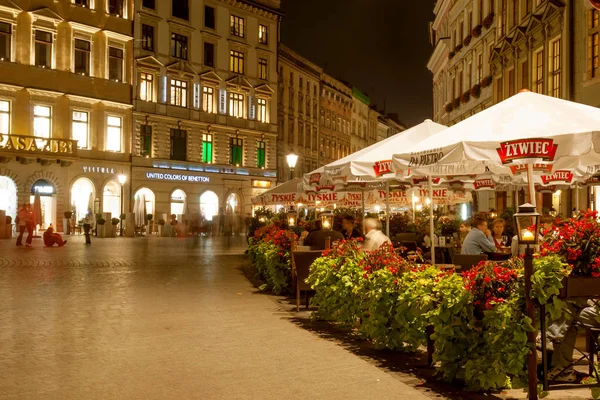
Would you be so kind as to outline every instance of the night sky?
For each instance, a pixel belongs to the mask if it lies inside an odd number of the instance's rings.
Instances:
[[[283,18],[281,30],[281,42],[301,55],[324,68],[326,72],[339,79],[345,80],[369,95],[372,104],[383,110],[385,100],[387,113],[397,113],[401,121],[411,125],[417,124],[432,116],[432,76],[426,66],[432,50],[429,40],[428,27],[433,18],[434,0],[282,0]]]

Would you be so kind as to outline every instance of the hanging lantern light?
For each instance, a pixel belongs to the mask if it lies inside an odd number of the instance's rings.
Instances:
[[[518,213],[514,214],[515,222],[517,229],[517,233],[520,244],[535,245],[538,243],[539,237],[538,233],[540,214],[536,212],[535,206],[528,203],[518,206]]]
[[[490,210],[490,215],[491,219],[495,219],[497,216],[496,210],[493,208],[491,209]]]
[[[321,221],[323,230],[332,230],[333,228],[333,222],[334,216],[332,212],[331,211],[328,211],[321,213]]]
[[[291,229],[292,228],[297,226],[297,213],[292,206],[288,212],[287,213],[287,217],[288,225]]]

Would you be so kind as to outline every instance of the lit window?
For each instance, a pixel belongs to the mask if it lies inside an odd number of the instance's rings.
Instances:
[[[121,82],[123,81],[123,50],[118,48],[113,47],[109,47],[109,79]]]
[[[263,58],[259,58],[259,63],[258,67],[259,73],[259,79],[267,80],[267,71],[268,70],[267,59]]]
[[[259,27],[259,43],[262,44],[268,44],[268,30],[267,26],[260,24]]]
[[[259,141],[257,144],[257,167],[260,168],[264,168],[266,164],[266,143],[263,141]]]
[[[88,8],[90,7],[89,0],[73,0],[73,4],[83,7]]]
[[[236,73],[243,74],[244,72],[244,53],[232,50],[230,52],[230,71]]]
[[[154,27],[149,25],[143,24],[142,25],[142,40],[141,38],[142,45],[142,49],[149,51],[154,51]]]
[[[111,15],[119,17],[123,17],[124,15],[124,0],[108,0],[108,13]]]
[[[51,134],[51,124],[52,120],[51,113],[51,107],[46,106],[36,105],[34,108],[34,136],[39,137],[50,138]]]
[[[213,159],[213,135],[211,134],[203,134],[202,137],[202,162],[205,163],[212,163]]]
[[[210,87],[203,86],[202,89],[202,110],[205,112],[209,113],[213,113],[215,112],[214,107],[214,88]]]
[[[152,102],[153,101],[154,85],[154,75],[149,73],[141,72],[140,75],[140,100]]]
[[[140,125],[140,155],[148,157],[152,154],[152,125]]]
[[[173,105],[183,107],[187,107],[187,82],[174,79],[170,79],[170,104]]]
[[[52,52],[53,40],[52,33],[38,30],[35,30],[35,65],[40,67],[47,68],[52,68]]]
[[[9,134],[10,124],[10,103],[11,102],[7,101],[0,100],[0,134]]]
[[[229,93],[229,115],[238,118],[243,118],[244,104],[244,95],[236,93]]]
[[[266,99],[258,98],[257,101],[257,118],[259,122],[266,123],[268,122],[267,113],[267,101]]]
[[[108,116],[107,119],[107,128],[106,145],[105,147],[107,151],[121,152],[122,134],[122,117]]]
[[[75,39],[74,62],[74,72],[78,74],[86,75],[90,75],[91,44],[89,41],[79,39]]]
[[[81,111],[72,111],[72,139],[78,141],[77,146],[84,149],[88,148],[89,122],[89,113]]]
[[[237,138],[230,138],[230,164],[238,166],[242,165],[243,157],[243,139]]]
[[[173,33],[171,36],[171,55],[176,58],[188,60],[188,38],[185,36]]]
[[[12,25],[4,22],[0,22],[0,60],[10,60],[11,55]]]
[[[554,97],[560,98],[561,94],[561,40],[560,38],[550,43],[550,53],[549,58],[550,76],[550,81],[551,87],[548,93]]]
[[[245,37],[245,22],[243,18],[232,15],[230,17],[230,22],[231,34],[235,36],[241,37]]]

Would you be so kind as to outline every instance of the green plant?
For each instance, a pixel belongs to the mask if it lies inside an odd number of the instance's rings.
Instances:
[[[482,23],[485,28],[488,29],[490,28],[493,22],[494,17],[494,13],[492,12],[484,19]]]
[[[567,304],[558,297],[562,284],[562,279],[571,273],[571,267],[562,261],[558,255],[554,254],[544,257],[539,257],[534,260],[534,272],[531,279],[532,285],[530,296],[542,305],[546,305],[546,310],[550,317],[550,322],[558,319],[563,315],[568,313]]]
[[[112,218],[111,221],[112,225],[115,226],[119,224],[120,220],[117,218]]]
[[[492,82],[492,77],[491,75],[483,78],[480,84],[481,88],[485,88],[489,86]]]
[[[471,89],[470,91],[470,95],[475,98],[479,98],[481,94],[481,87],[479,84],[475,84]]]
[[[104,218],[100,218],[96,220],[98,226],[99,225],[105,225],[106,221]]]
[[[474,29],[473,27],[472,33],[471,33],[473,37],[477,38],[480,37],[482,30],[482,25],[477,25]]]

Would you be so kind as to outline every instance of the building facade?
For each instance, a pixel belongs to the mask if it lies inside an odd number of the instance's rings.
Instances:
[[[243,1],[205,0],[136,0],[134,32],[135,39],[134,56],[132,168],[133,198],[145,198],[147,208],[159,217],[173,214],[202,215],[209,220],[221,213],[243,216],[251,212],[251,198],[276,182],[277,142],[277,48],[280,13],[278,0]]]
[[[351,142],[350,127],[352,116],[353,99],[352,94],[352,90],[346,83],[342,82],[327,74],[323,73],[321,80],[320,111],[319,118],[320,131],[319,146],[319,157],[318,162],[319,166],[327,164],[351,154]]]
[[[126,0],[117,1],[89,0],[25,0],[0,2],[0,210],[14,218],[19,204],[32,202],[35,192],[40,194],[42,220],[37,222],[44,228],[51,224],[59,230],[63,229],[63,212],[75,210],[75,218],[83,218],[88,210],[109,212],[117,218],[122,209],[121,186],[117,179],[118,174],[129,176],[129,157],[131,146],[131,93],[133,40],[132,33],[133,2]]]
[[[368,138],[369,118],[370,106],[371,102],[369,97],[363,93],[357,88],[353,86],[352,91],[353,102],[352,109],[351,143],[351,154],[368,146]]]
[[[433,74],[433,91],[434,121],[444,124],[452,125],[513,95],[522,89],[600,107],[600,79],[598,75],[598,13],[588,1],[558,0],[441,0],[436,3],[431,33],[434,49],[427,66]],[[514,192],[478,193],[479,209],[483,211],[512,207],[521,202],[523,197]],[[541,195],[538,202],[545,209],[568,215],[574,204],[574,193],[558,192]]]
[[[279,44],[278,56],[279,60],[278,109],[278,116],[277,167],[279,182],[288,181],[291,175],[285,156],[293,152],[299,156],[294,175],[298,177],[319,167],[318,145],[319,141],[319,126],[320,84],[323,69],[312,63],[284,45]]]

